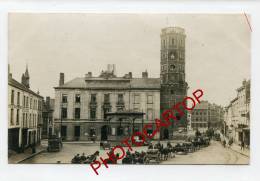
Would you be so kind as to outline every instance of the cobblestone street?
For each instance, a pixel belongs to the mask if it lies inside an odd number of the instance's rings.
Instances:
[[[178,155],[177,154],[175,158],[171,158],[166,161],[162,161],[161,164],[249,164],[249,158],[228,148],[224,148],[219,142],[212,141],[210,146],[199,150],[193,153],[190,153],[186,155]],[[56,163],[59,161],[62,163],[70,163],[74,155],[78,153],[80,154],[84,152],[87,155],[92,154],[99,149],[101,157],[106,158],[106,152],[109,150],[100,150],[98,144],[70,143],[65,143],[61,152],[51,152],[53,153],[44,152],[34,157],[21,163]],[[146,151],[148,147],[135,147],[134,150],[141,151],[141,150]],[[121,160],[118,162],[121,163]]]

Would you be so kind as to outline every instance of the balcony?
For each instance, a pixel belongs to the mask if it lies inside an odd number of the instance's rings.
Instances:
[[[112,107],[110,102],[104,102],[103,107],[103,109],[110,109]]]

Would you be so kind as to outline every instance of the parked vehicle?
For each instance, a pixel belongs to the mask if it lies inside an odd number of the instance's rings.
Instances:
[[[62,146],[62,140],[61,138],[54,135],[54,136],[49,137],[48,140],[48,144],[47,151],[50,152],[56,152],[61,150]]]
[[[160,163],[160,154],[159,149],[148,149],[147,154],[147,159],[146,163],[148,163],[152,160],[157,161],[155,162]]]
[[[185,144],[186,143],[179,143],[175,145],[174,150],[176,153],[176,154],[181,155],[186,155],[188,152],[188,150]]]

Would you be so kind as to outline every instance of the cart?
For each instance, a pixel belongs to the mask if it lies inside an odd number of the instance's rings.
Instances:
[[[57,152],[61,150],[62,146],[62,141],[60,137],[54,136],[50,136],[52,137],[48,138],[48,144],[47,151],[50,152]]]
[[[147,154],[146,164],[147,163],[148,163],[152,160],[157,161],[155,162],[160,163],[160,153],[158,149],[148,149]]]

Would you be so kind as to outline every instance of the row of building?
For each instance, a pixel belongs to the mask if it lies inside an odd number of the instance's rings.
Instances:
[[[244,80],[239,88],[236,89],[237,93],[237,95],[229,104],[225,109],[224,120],[224,132],[225,136],[234,141],[236,143],[240,145],[242,141],[247,146],[251,145],[250,144],[250,80]]]
[[[198,103],[193,110],[189,112],[188,116],[189,120],[189,128],[193,130],[197,130],[201,132],[204,132],[209,129],[216,129],[220,130],[223,128],[224,114],[224,109],[223,107],[207,101],[201,101],[199,105]]]
[[[28,68],[27,66],[24,74],[22,74],[21,82],[19,82],[13,78],[8,66],[8,115],[9,119],[8,124],[8,146],[10,150],[21,152],[25,149],[30,146],[39,144],[42,137],[46,137],[53,131],[48,129],[53,127],[51,125],[53,121],[52,114],[54,110],[54,99],[50,99],[49,96],[45,101],[43,97],[39,95],[39,92],[35,92],[30,89],[30,78]]]

